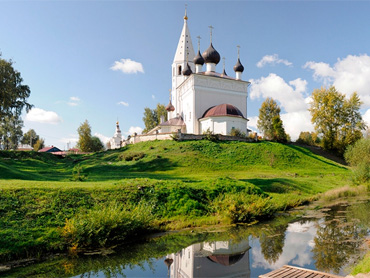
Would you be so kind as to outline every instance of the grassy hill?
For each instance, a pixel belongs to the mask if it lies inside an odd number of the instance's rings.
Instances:
[[[316,198],[317,194],[349,183],[349,172],[347,168],[299,146],[267,142],[256,143],[196,141],[179,142],[171,141],[155,141],[141,143],[114,150],[87,155],[72,155],[65,158],[59,158],[49,154],[18,152],[0,152],[0,259],[68,248],[98,247],[116,244],[133,236],[154,231],[208,225],[251,222],[270,217],[277,211],[293,207]]]

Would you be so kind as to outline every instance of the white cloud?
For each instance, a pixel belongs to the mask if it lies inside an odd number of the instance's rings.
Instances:
[[[137,127],[131,126],[128,131],[129,132],[124,132],[124,134],[129,135],[133,135],[134,133],[141,134],[143,130],[143,128],[139,127]]]
[[[152,94],[152,99],[155,99],[155,95]]]
[[[278,54],[274,54],[272,55],[267,55],[262,58],[256,65],[257,65],[257,67],[261,68],[267,64],[273,64],[271,65],[279,64],[283,64],[287,66],[291,66],[293,64],[287,60],[283,59],[279,59]]]
[[[368,127],[369,129],[370,127],[370,109],[369,109],[363,114],[365,115],[362,115],[363,120],[364,120]]]
[[[69,98],[69,102],[66,103],[70,106],[75,106],[79,105],[79,103],[80,99],[77,97],[72,96],[72,97]]]
[[[127,106],[125,107],[129,106],[129,103],[122,101],[121,101],[117,103],[118,105]]]
[[[39,108],[32,108],[27,114],[25,118],[26,121],[42,123],[53,124],[57,124],[61,122],[62,122],[62,118],[55,112],[51,111],[47,111]]]
[[[348,55],[346,58],[340,59],[332,66],[323,62],[315,62],[311,61],[306,63],[303,68],[308,68],[314,71],[313,75],[315,79],[319,81],[321,80],[325,86],[334,85],[339,92],[349,95],[356,91],[364,103],[365,107],[370,107],[370,56],[365,54],[360,56]]]
[[[250,96],[252,100],[254,99],[271,97],[272,98],[280,103],[280,107],[286,111],[281,113],[281,118],[283,122],[286,133],[288,133],[293,141],[297,139],[301,131],[313,131],[314,129],[311,123],[311,116],[308,110],[309,106],[310,96],[304,98],[307,88],[307,81],[300,78],[287,82],[278,75],[272,73],[267,76],[257,80],[250,80],[251,82]],[[257,125],[258,117],[251,117],[248,126],[258,130]]]
[[[286,133],[290,135],[290,136],[293,142],[294,141],[298,138],[301,131],[314,131],[314,127],[311,122],[311,117],[310,112],[306,110],[306,111],[293,112],[289,113],[281,114],[281,118],[283,122],[284,128]]]
[[[134,61],[130,59],[122,59],[119,61],[115,61],[113,66],[109,69],[116,71],[121,71],[124,73],[128,74],[135,73],[139,72],[144,73],[143,67],[141,63]]]
[[[287,113],[294,112],[305,110],[307,110],[308,107],[303,95],[305,93],[307,85],[307,81],[299,78],[289,82],[289,84],[285,82],[283,78],[271,72],[267,77],[263,77],[260,79],[254,80],[250,80],[251,84],[250,95],[251,99],[264,98],[270,97],[280,102],[282,109],[283,107]]]
[[[70,143],[71,145],[69,146],[70,148],[78,142],[78,135],[76,134],[70,134],[69,137],[64,137],[60,139],[59,138],[59,142],[64,143],[62,144],[66,144]]]
[[[258,130],[257,126],[258,116],[255,116],[247,118],[249,119],[248,124],[248,128],[249,128],[253,129]]]
[[[102,134],[98,133],[94,133],[94,136],[98,137],[102,142],[104,144],[106,144],[110,139],[110,137],[108,137]]]

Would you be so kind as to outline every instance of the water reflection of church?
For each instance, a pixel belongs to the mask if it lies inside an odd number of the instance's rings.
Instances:
[[[215,277],[250,277],[249,244],[249,240],[243,240],[237,243],[233,243],[232,241],[219,241],[198,243],[185,248],[178,252],[167,256],[165,262],[169,269],[169,275],[173,278],[178,278]]]

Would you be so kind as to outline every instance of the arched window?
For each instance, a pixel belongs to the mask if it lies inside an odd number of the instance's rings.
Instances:
[[[180,64],[178,67],[178,75],[181,75],[182,73],[182,67]]]

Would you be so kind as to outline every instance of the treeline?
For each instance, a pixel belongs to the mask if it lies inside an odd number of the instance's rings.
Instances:
[[[311,121],[315,128],[315,132],[301,132],[296,142],[301,143],[319,146],[324,149],[343,156],[348,146],[351,146],[364,137],[364,132],[367,127],[361,116],[360,110],[362,103],[356,92],[352,94],[350,98],[346,99],[344,94],[338,92],[334,86],[327,89],[323,88],[314,90],[309,110],[311,114]],[[289,135],[286,134],[280,116],[280,108],[272,98],[268,98],[263,102],[259,112],[259,117],[257,126],[263,134],[264,139],[268,140],[284,142],[289,141]]]

